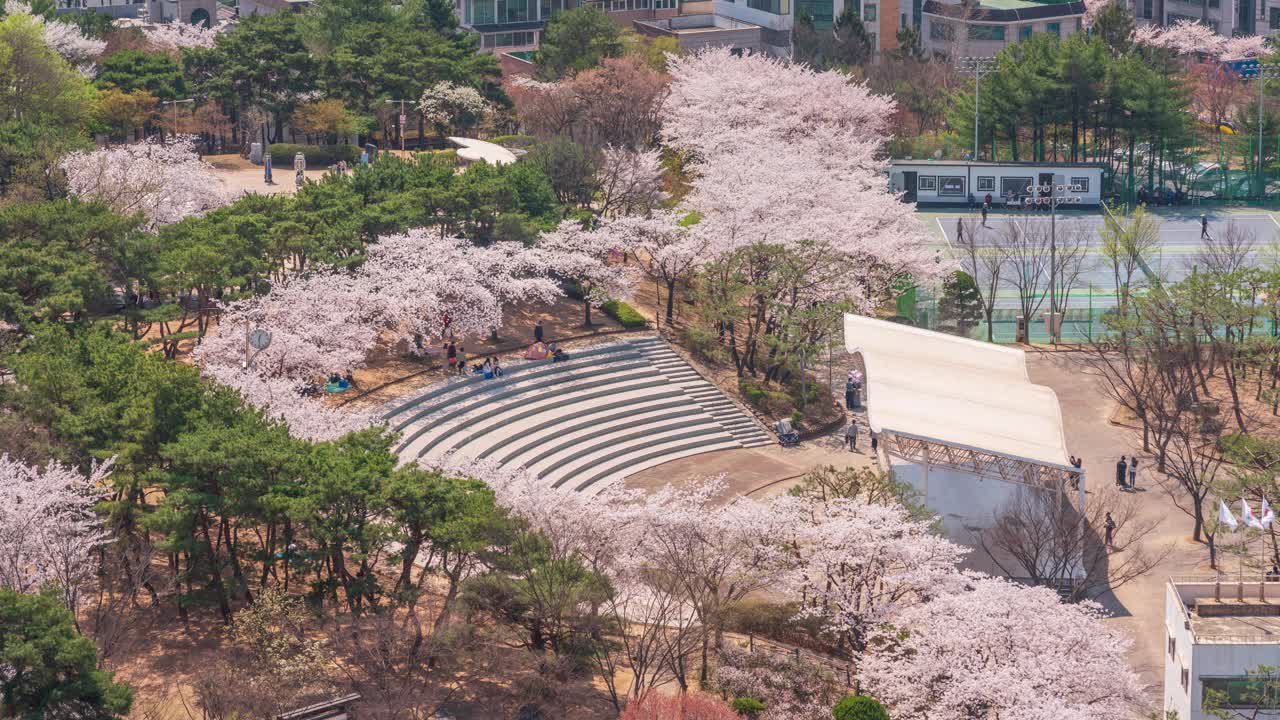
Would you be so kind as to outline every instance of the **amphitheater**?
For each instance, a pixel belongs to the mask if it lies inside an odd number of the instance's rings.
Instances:
[[[428,387],[421,393],[388,409],[383,416],[402,437],[397,450],[403,462],[437,458],[452,453],[525,469],[551,486],[593,493],[627,476],[674,460],[713,451],[771,445],[775,439],[658,337],[646,336],[575,350],[566,362],[532,361],[506,366],[502,378],[465,377]]]

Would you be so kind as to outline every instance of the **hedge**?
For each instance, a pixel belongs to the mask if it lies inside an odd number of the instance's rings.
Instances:
[[[291,169],[294,157],[298,152],[302,152],[307,162],[308,170],[323,169],[344,159],[350,164],[358,163],[362,150],[358,146],[348,145],[320,146],[316,145],[273,144],[268,147],[274,167],[278,169],[287,168]]]
[[[617,300],[610,300],[601,305],[602,311],[619,322],[626,329],[642,328],[648,325],[647,319],[627,303]]]
[[[524,149],[528,149],[537,142],[536,138],[529,135],[514,134],[516,135],[506,135],[494,137],[490,142],[509,148]]]

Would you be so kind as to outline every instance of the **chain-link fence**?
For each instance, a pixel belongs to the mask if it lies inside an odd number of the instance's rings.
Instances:
[[[1150,206],[1255,205],[1280,199],[1280,135],[1263,135],[1261,139],[1262,155],[1260,172],[1258,154],[1259,136],[1243,127],[1238,135],[1224,122],[1221,132],[1211,133],[1190,144],[1136,144],[1131,154],[1128,149],[1116,151],[1104,180],[1104,195],[1111,200],[1127,204],[1144,203]]]

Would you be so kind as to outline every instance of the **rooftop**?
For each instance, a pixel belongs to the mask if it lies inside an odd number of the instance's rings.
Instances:
[[[1032,167],[1055,168],[1100,168],[1104,169],[1108,166],[1104,163],[1039,162],[1031,161],[978,161],[956,160],[942,160],[927,158],[891,158],[890,165],[918,165],[966,167]]]
[[[981,0],[977,5],[927,0],[923,8],[924,13],[970,22],[1025,22],[1033,20],[1080,16],[1084,15],[1085,7],[1083,0],[1075,0],[1067,2],[1032,2],[1028,0]]]
[[[686,34],[736,30],[758,29],[759,26],[716,14],[704,13],[651,19],[635,20],[634,23],[666,33],[679,35]]]
[[[1219,584],[1210,579],[1196,580],[1170,580],[1170,585],[1180,600],[1184,618],[1197,644],[1280,644],[1280,582],[1246,582],[1242,587],[1228,577]]]

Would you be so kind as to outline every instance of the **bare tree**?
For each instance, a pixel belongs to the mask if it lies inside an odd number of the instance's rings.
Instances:
[[[613,627],[613,639],[593,644],[593,656],[614,707],[620,713],[628,699],[640,697],[650,690],[674,679],[685,689],[689,685],[684,669],[698,648],[700,631],[693,610],[681,598],[681,586],[659,573],[648,570],[642,580],[636,579],[621,582],[614,593],[602,606],[602,613]]]
[[[978,545],[1005,575],[1012,578],[1029,579],[1034,585],[1058,585],[1061,580],[1071,579],[1069,600],[1093,599],[1149,572],[1172,551],[1173,545],[1152,551],[1145,541],[1158,525],[1158,520],[1140,518],[1141,504],[1137,496],[1116,490],[1105,483],[1088,496],[1083,511],[1072,504],[1070,492],[1059,492],[1053,489],[1024,490],[996,514],[993,526],[974,532]],[[1114,524],[1110,545],[1106,544],[1105,531],[1108,515]]]
[[[1029,324],[1044,302],[1047,293],[1051,260],[1049,228],[1046,223],[1023,220],[1006,223],[1000,228],[998,249],[1002,265],[1002,276],[1008,285],[1015,290],[1018,296],[1020,314]]]
[[[1257,248],[1257,237],[1251,229],[1240,225],[1236,220],[1229,220],[1222,233],[1209,235],[1202,239],[1202,246],[1194,261],[1199,266],[1209,271],[1226,275],[1245,269],[1254,255]]]
[[[1053,288],[1059,310],[1067,308],[1071,292],[1075,289],[1082,275],[1093,269],[1092,242],[1094,233],[1092,227],[1081,220],[1067,220],[1057,224],[1054,241],[1055,252],[1050,254],[1056,257],[1052,274]]]
[[[962,269],[971,276],[979,294],[981,307],[987,326],[987,342],[993,342],[993,311],[1000,285],[1003,257],[998,245],[983,245],[978,242],[977,237],[979,222],[974,219],[959,219],[957,223],[957,235],[955,246],[962,252],[961,261]],[[999,241],[999,235],[989,236]]]
[[[1206,513],[1206,502],[1216,483],[1223,459],[1216,446],[1218,434],[1212,426],[1219,422],[1209,416],[1209,407],[1203,406],[1194,412],[1184,412],[1172,426],[1171,437],[1167,447],[1165,474],[1160,480],[1161,485],[1178,508],[1193,519],[1193,539],[1197,542],[1205,541],[1209,543],[1212,564],[1216,565],[1216,547],[1206,525],[1207,517],[1213,513]]]

